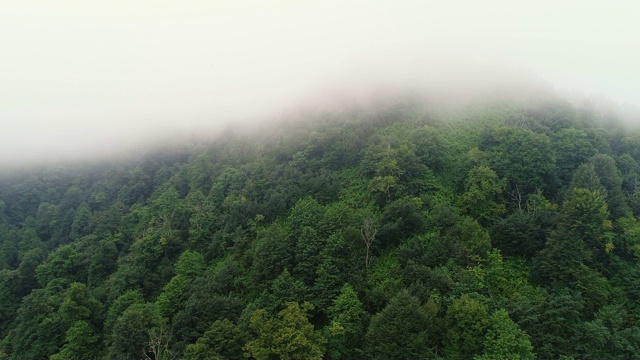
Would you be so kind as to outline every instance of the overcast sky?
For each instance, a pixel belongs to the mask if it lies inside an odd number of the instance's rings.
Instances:
[[[493,69],[489,77],[500,77],[502,70],[542,79],[557,88],[600,93],[618,102],[640,103],[640,4],[632,0],[443,1],[273,0],[249,1],[191,0],[0,0],[0,164],[9,160],[69,155],[125,146],[129,141],[176,129],[191,131],[204,123],[208,125],[273,114],[293,104],[301,96],[334,81],[354,90],[378,81],[399,83],[417,76],[418,69],[457,76]]]

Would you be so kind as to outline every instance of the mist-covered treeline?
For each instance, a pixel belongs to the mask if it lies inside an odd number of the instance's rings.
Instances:
[[[478,359],[640,359],[640,131],[597,109],[578,109],[560,100],[547,100],[534,106],[508,102],[446,110],[411,102],[323,114],[273,125],[252,133],[230,131],[207,147],[187,145],[127,162],[43,167],[2,177],[0,189],[0,359]]]

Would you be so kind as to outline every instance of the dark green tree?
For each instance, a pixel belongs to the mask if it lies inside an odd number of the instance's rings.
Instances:
[[[431,348],[434,344],[426,337],[427,329],[430,325],[428,314],[415,297],[411,296],[408,292],[403,290],[391,299],[383,311],[373,316],[365,337],[364,353],[368,359],[430,359],[435,357]]]
[[[415,154],[420,160],[423,163],[432,169],[437,171],[443,169],[446,163],[447,155],[447,146],[445,138],[437,129],[432,126],[426,125],[413,131],[411,135],[411,140],[416,146]]]
[[[106,343],[110,345],[111,341],[110,335],[112,332],[117,320],[127,308],[135,304],[141,304],[144,302],[142,294],[139,290],[129,290],[115,299],[114,300],[109,307],[106,313],[104,324],[103,331],[107,336]]]
[[[289,237],[288,229],[281,224],[274,223],[266,228],[258,231],[257,239],[254,244],[252,273],[253,283],[263,286],[280,275],[284,269],[291,268],[293,264],[293,243]]]
[[[303,227],[302,229],[298,229],[299,234],[296,242],[295,261],[295,265],[292,272],[303,281],[307,286],[311,286],[315,281],[317,269],[321,260],[320,253],[324,247],[326,240],[321,239],[313,228],[309,227]]]
[[[110,275],[116,271],[117,267],[118,251],[115,238],[110,237],[100,240],[96,246],[91,249],[92,250],[90,255],[88,255],[89,259],[87,279],[87,284],[91,286],[97,286],[107,279]]]
[[[486,132],[480,144],[480,150],[485,151],[489,166],[497,173],[500,178],[506,178],[510,185],[510,190],[518,189],[524,194],[534,193],[538,188],[544,190],[546,186],[546,179],[555,167],[555,159],[548,136],[536,133],[530,130],[516,127],[499,127]]]
[[[630,323],[626,317],[628,313],[618,305],[605,305],[595,314],[595,318],[591,321],[584,322],[580,327],[578,338],[576,342],[576,347],[580,358],[587,359],[601,359],[605,358],[614,359],[638,359],[640,356],[638,355],[640,334],[640,328],[635,324]]]
[[[71,240],[78,240],[82,237],[89,234],[91,231],[90,227],[92,214],[90,208],[84,203],[79,206],[77,210],[72,225],[71,223],[70,236]]]
[[[611,223],[608,219],[607,205],[600,193],[581,188],[575,188],[563,204],[559,219],[558,228],[551,234],[545,248],[541,251],[534,268],[534,276],[540,283],[553,284],[565,286],[574,286],[585,273],[586,265],[594,265],[601,264],[606,253],[610,252],[613,246],[611,239]]]
[[[300,303],[304,301],[308,290],[304,283],[292,276],[286,268],[279,277],[274,280],[269,290],[264,292],[261,297],[260,300],[262,307],[275,314],[283,309],[287,303],[294,302]]]
[[[18,310],[12,329],[5,340],[10,342],[11,355],[10,359],[14,360],[23,359],[28,360],[45,359],[57,352],[59,347],[63,344],[66,329],[65,322],[55,310],[55,304],[45,290],[40,289],[36,289],[24,298]]]
[[[606,154],[596,154],[588,161],[593,165],[602,185],[607,192],[604,193],[608,207],[611,213],[612,218],[616,219],[629,213],[630,210],[626,201],[626,199],[622,189],[623,181],[621,173],[616,164],[615,160],[610,156]]]
[[[556,155],[556,167],[555,172],[560,184],[567,184],[571,178],[573,171],[588,160],[596,152],[596,148],[592,145],[586,132],[583,130],[575,128],[566,128],[558,131],[551,135],[553,148]]]
[[[154,304],[133,304],[120,315],[114,325],[111,340],[112,344],[109,350],[109,357],[112,359],[119,359],[126,358],[131,359],[140,358],[144,358],[149,342],[152,330],[160,328],[164,325],[161,317],[160,317]]]
[[[540,209],[536,211],[516,211],[494,223],[490,230],[490,235],[493,245],[501,250],[504,255],[513,256],[521,256],[527,258],[532,258],[538,254],[544,247],[556,220],[556,211],[549,209]]]
[[[244,359],[243,347],[248,340],[248,334],[238,326],[227,319],[215,321],[211,326],[211,328],[200,337],[195,344],[188,345],[184,354],[183,359],[188,360],[213,359],[222,359],[237,360]]]
[[[65,343],[58,353],[51,356],[49,360],[93,360],[99,358],[99,338],[92,327],[87,321],[80,320],[73,323],[73,324],[67,331],[65,335]]]

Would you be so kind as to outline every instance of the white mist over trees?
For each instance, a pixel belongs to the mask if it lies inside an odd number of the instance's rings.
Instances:
[[[0,44],[3,50],[0,60],[0,163],[17,162],[45,158],[80,157],[129,148],[133,144],[178,132],[197,133],[247,121],[270,121],[302,103],[321,106],[341,98],[362,99],[382,91],[388,94],[410,90],[452,94],[491,93],[495,84],[512,85],[532,81],[546,83],[546,87],[605,94],[617,102],[640,103],[640,81],[636,67],[640,58],[637,20],[638,6],[632,2],[541,1],[525,4],[496,0],[481,3],[466,1],[279,1],[134,1],[115,0],[98,5],[77,0],[55,2],[28,0],[0,4]]]

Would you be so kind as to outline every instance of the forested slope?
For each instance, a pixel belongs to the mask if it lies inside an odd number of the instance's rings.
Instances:
[[[4,175],[0,183],[0,359],[484,359],[640,359],[640,130],[599,109],[579,109],[554,98],[535,104],[507,102],[441,110],[415,101],[341,111],[289,120],[248,132],[230,130],[207,146],[189,144],[129,161],[44,166]]]

